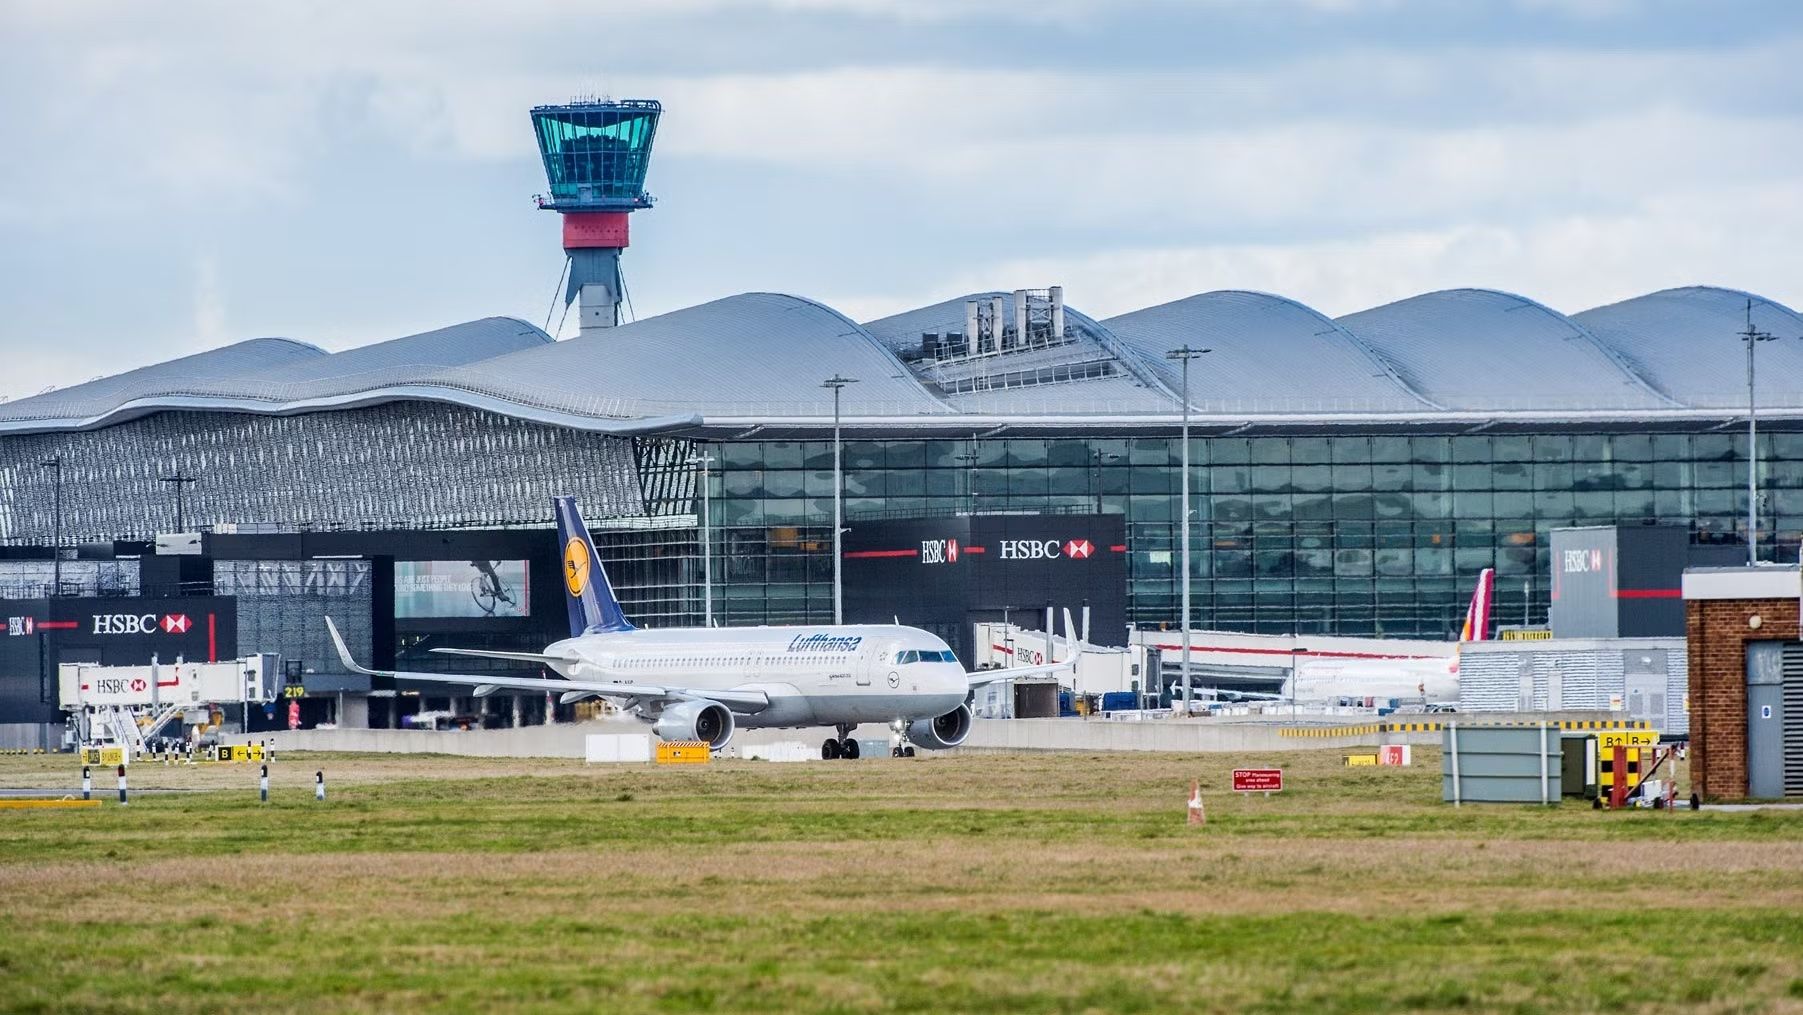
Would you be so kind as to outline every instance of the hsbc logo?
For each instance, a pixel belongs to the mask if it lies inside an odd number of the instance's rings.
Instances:
[[[181,614],[164,615],[160,618],[157,614],[117,614],[93,615],[92,635],[126,635],[149,634],[160,632],[174,634],[186,633],[192,626],[189,616]]]
[[[1006,560],[1050,560],[1064,558],[1079,560],[1088,559],[1094,552],[1094,545],[1089,539],[1076,538],[1068,540],[1046,539],[1000,540],[1000,558]]]
[[[1599,549],[1579,549],[1562,551],[1561,570],[1567,574],[1579,574],[1603,571],[1603,552]]]
[[[922,564],[948,564],[957,562],[960,552],[957,539],[944,539],[942,540],[925,540],[921,541],[920,560]]]

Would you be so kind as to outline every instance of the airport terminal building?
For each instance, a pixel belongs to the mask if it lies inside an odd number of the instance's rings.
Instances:
[[[1028,515],[1113,520],[1124,529],[1121,614],[1139,626],[1176,623],[1182,373],[1169,349],[1208,348],[1189,367],[1195,625],[1227,630],[1442,637],[1455,630],[1476,573],[1496,567],[1498,622],[1543,622],[1550,598],[1549,530],[1577,524],[1680,525],[1699,543],[1744,541],[1747,523],[1746,330],[1778,336],[1759,345],[1759,536],[1763,558],[1794,558],[1803,531],[1803,404],[1803,316],[1741,291],[1700,287],[1667,290],[1569,316],[1516,294],[1472,289],[1431,293],[1333,319],[1278,295],[1216,291],[1098,321],[1065,304],[1059,289],[976,294],[861,324],[806,298],[753,292],[560,341],[522,321],[495,317],[334,353],[291,339],[256,339],[0,405],[0,598],[226,591],[247,581],[343,586],[308,574],[365,559],[401,559],[379,587],[428,588],[412,563],[442,559],[521,561],[496,579],[528,587],[552,566],[550,496],[577,494],[630,608],[648,625],[702,622],[701,514],[710,515],[714,619],[727,624],[819,622],[831,619],[833,374],[855,380],[840,392],[845,517],[850,531],[909,520]],[[500,642],[526,643],[555,632],[562,607],[546,601],[539,620],[478,615]],[[202,532],[209,565],[152,563],[157,535]],[[401,628],[452,621],[406,611]],[[281,579],[254,561],[286,561]]]

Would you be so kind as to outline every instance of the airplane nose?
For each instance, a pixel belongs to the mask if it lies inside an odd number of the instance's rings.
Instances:
[[[939,686],[937,690],[947,694],[964,695],[969,689],[969,680],[961,666],[951,667],[940,674]]]

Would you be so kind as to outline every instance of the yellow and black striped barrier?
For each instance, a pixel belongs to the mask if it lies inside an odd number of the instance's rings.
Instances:
[[[711,747],[706,741],[669,741],[656,744],[655,761],[659,764],[684,764],[707,763],[711,757]]]
[[[1303,738],[1308,737],[1330,737],[1351,736],[1380,733],[1385,730],[1385,724],[1366,724],[1354,726],[1284,727],[1277,732],[1283,736]]]
[[[1283,727],[1278,732],[1282,737],[1305,738],[1356,736],[1377,733],[1425,733],[1438,732],[1455,722],[1462,727],[1522,727],[1533,728],[1541,725],[1540,721],[1520,720],[1484,721],[1450,720],[1446,721],[1418,721],[1336,726]],[[1646,720],[1557,720],[1546,723],[1549,728],[1565,731],[1610,730],[1643,730],[1652,728]]]

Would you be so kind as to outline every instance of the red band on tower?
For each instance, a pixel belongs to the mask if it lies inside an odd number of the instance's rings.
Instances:
[[[565,212],[563,216],[563,247],[567,250],[595,248],[626,248],[629,244],[629,214],[625,212]]]

